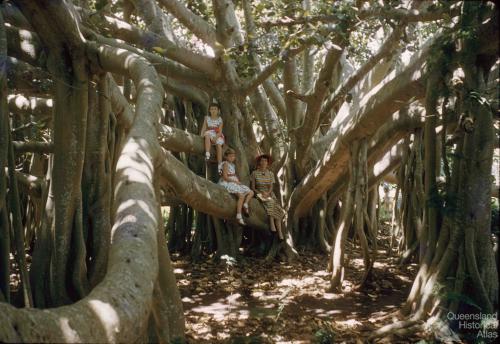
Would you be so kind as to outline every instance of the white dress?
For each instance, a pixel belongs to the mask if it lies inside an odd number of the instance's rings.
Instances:
[[[245,194],[252,191],[248,186],[241,184],[236,184],[239,180],[235,172],[235,165],[227,161],[222,161],[219,165],[218,169],[221,176],[224,164],[227,164],[227,172],[229,181],[225,181],[222,177],[220,178],[218,184],[223,186],[229,193],[238,194]]]
[[[218,145],[224,145],[225,141],[224,137],[222,132],[220,137],[217,137],[217,132],[219,127],[223,122],[221,116],[214,120],[209,116],[206,117],[207,126],[207,130],[205,131],[204,136],[209,136],[212,142]]]

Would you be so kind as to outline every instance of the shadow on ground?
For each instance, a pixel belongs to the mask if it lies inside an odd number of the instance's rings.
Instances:
[[[268,265],[260,259],[246,258],[234,265],[218,264],[209,261],[195,264],[174,256],[174,266],[184,305],[187,325],[187,339],[193,343],[295,343],[362,342],[363,336],[370,331],[381,326],[407,297],[417,266],[396,267],[394,258],[388,257],[384,250],[379,252],[372,276],[364,291],[355,291],[354,286],[362,277],[362,259],[351,246],[348,266],[342,294],[328,293],[329,274],[326,270],[327,256],[302,253],[299,260],[292,263],[276,262]]]

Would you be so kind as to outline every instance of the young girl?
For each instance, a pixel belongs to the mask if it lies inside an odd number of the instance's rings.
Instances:
[[[219,184],[225,187],[228,192],[232,194],[236,194],[238,197],[236,218],[239,224],[245,225],[241,212],[243,207],[246,214],[249,215],[249,208],[248,203],[255,193],[247,186],[242,184],[241,183],[236,175],[234,162],[236,158],[236,154],[234,150],[229,147],[224,154],[225,161],[221,162],[219,165],[219,169],[221,176]]]
[[[217,161],[219,165],[222,161],[222,146],[225,142],[224,136],[222,132],[223,127],[223,123],[222,119],[219,115],[219,105],[215,103],[211,103],[209,106],[209,116],[206,116],[203,123],[201,131],[201,136],[204,136],[205,144],[205,159],[208,160],[210,159],[210,149],[211,145],[216,145],[216,151]]]

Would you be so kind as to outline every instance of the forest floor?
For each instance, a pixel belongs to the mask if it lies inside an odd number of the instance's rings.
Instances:
[[[363,343],[371,331],[396,320],[391,314],[396,312],[407,297],[417,270],[416,264],[398,267],[394,257],[389,257],[383,248],[379,252],[370,279],[362,291],[355,290],[355,284],[361,280],[363,272],[363,263],[359,248],[355,248],[352,243],[348,243],[346,260],[349,264],[346,271],[342,294],[328,293],[330,273],[326,271],[328,256],[302,252],[299,259],[291,263],[283,262],[266,263],[263,259],[245,257],[237,262],[216,263],[208,259],[201,263],[194,263],[173,255],[174,267],[185,311],[188,342],[194,343]],[[419,338],[406,338],[390,337],[380,341],[388,343],[400,343],[417,342]]]

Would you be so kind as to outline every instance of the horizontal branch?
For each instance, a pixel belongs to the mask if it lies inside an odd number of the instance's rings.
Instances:
[[[456,4],[449,7],[441,7],[437,9],[426,9],[422,10],[387,7],[373,7],[366,9],[360,11],[358,16],[361,20],[365,20],[369,18],[381,18],[395,20],[401,23],[424,22],[434,21],[454,17],[460,15],[460,7]]]
[[[53,153],[54,149],[54,147],[53,143],[47,142],[29,142],[17,141],[13,141],[13,146],[16,153],[20,154],[28,152],[39,153]]]
[[[37,119],[48,118],[52,117],[53,106],[53,102],[51,98],[31,97],[28,98],[23,95],[17,94],[15,95],[9,95],[7,98],[8,103],[9,111],[15,114],[21,114],[33,116]]]
[[[161,185],[166,188],[177,197],[194,209],[204,213],[210,215],[223,219],[236,221],[236,197],[228,193],[225,188],[195,174],[169,152],[164,151],[164,156],[162,164],[160,167],[161,181]],[[255,198],[250,201],[251,216],[245,220],[250,227],[261,230],[269,230],[266,213],[263,207]]]
[[[45,69],[46,55],[43,51],[43,46],[39,39],[38,35],[33,31],[26,30],[11,26],[6,26],[5,28],[7,32],[8,54],[32,65]]]
[[[204,140],[201,136],[193,134],[183,130],[165,125],[160,125],[159,132],[159,137],[160,145],[166,149],[173,152],[182,152],[194,154],[202,154],[204,151]]]
[[[173,94],[181,99],[185,99],[198,104],[203,107],[209,103],[209,97],[205,91],[199,89],[181,82],[172,78],[168,78],[163,75],[160,75],[160,79],[164,88],[166,92]]]
[[[357,16],[361,20],[365,20],[371,18],[379,18],[395,20],[408,23],[413,22],[423,22],[434,21],[457,16],[460,14],[460,8],[457,6],[453,6],[449,8],[444,8],[444,7],[434,10],[424,10],[410,9],[379,7],[374,7],[358,11]],[[298,25],[325,23],[339,23],[339,15],[333,14],[331,15],[325,15],[305,16],[296,18],[290,16],[270,21],[263,21],[259,24],[267,29],[274,27],[290,27]]]
[[[28,174],[17,171],[15,171],[16,179],[22,190],[28,194],[33,197],[39,198],[43,195],[43,190],[46,186],[46,181],[42,178],[41,178]],[[6,172],[7,179],[10,175]]]

